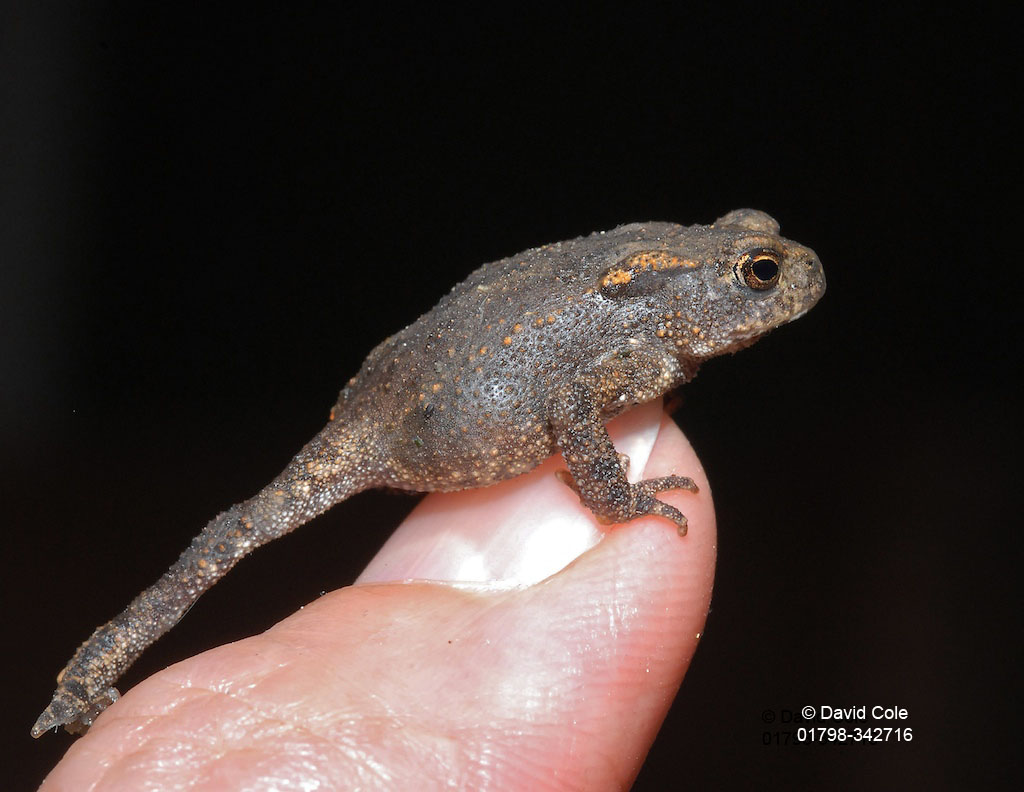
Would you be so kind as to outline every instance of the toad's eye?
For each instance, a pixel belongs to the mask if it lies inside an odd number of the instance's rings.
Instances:
[[[736,271],[738,278],[749,287],[756,290],[766,290],[775,286],[779,279],[781,270],[777,255],[769,251],[759,251],[744,257],[737,267]]]

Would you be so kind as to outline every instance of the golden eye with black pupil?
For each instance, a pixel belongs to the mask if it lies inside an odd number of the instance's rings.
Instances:
[[[747,286],[753,289],[761,291],[769,289],[776,285],[779,279],[781,272],[779,261],[775,254],[765,251],[758,252],[748,255],[738,264],[738,275]]]

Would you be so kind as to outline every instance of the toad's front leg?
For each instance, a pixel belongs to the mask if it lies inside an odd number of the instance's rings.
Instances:
[[[629,354],[613,353],[582,372],[552,395],[548,402],[548,416],[558,445],[570,471],[560,478],[577,492],[583,504],[604,523],[621,523],[646,515],[662,516],[675,523],[681,537],[687,533],[687,519],[680,511],[654,497],[659,492],[674,489],[699,490],[691,478],[675,475],[645,480],[632,484],[627,479],[623,458],[617,453],[604,425],[605,418],[618,406],[637,404],[659,396],[669,388],[677,376],[676,362],[629,350]]]

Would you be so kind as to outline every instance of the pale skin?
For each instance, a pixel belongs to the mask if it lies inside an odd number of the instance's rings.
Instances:
[[[678,474],[693,477],[701,492],[662,492],[658,497],[687,514],[690,533],[681,540],[672,522],[651,516],[613,527],[601,526],[554,473],[563,465],[558,456],[528,474],[490,488],[428,496],[385,545],[355,585],[329,593],[260,635],[202,653],[145,680],[102,714],[45,780],[42,790],[249,789],[351,788],[382,789],[627,789],[638,772],[699,642],[710,601],[716,542],[713,508],[703,470],[683,436],[656,402],[638,407],[608,426],[618,449],[631,457],[631,479]],[[338,530],[376,530],[371,526],[349,526]]]

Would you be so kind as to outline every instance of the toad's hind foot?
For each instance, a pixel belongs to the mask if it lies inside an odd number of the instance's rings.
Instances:
[[[81,735],[86,733],[100,713],[120,697],[116,688],[110,687],[90,702],[72,692],[67,685],[62,684],[55,693],[52,702],[39,717],[32,728],[31,733],[32,737],[37,738],[49,730],[63,725],[66,731],[74,735]]]

